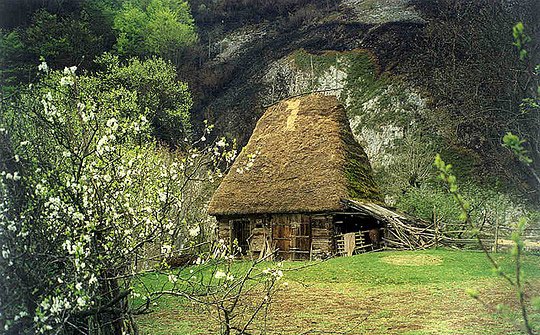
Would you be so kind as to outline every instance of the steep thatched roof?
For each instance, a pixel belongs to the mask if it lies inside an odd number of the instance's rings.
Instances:
[[[372,178],[371,166],[361,146],[355,142],[344,109],[333,96],[317,95],[313,94],[285,100],[269,108],[259,120],[249,141],[238,157],[212,198],[209,209],[210,215],[223,215],[269,213],[297,213],[337,211],[343,208],[340,200],[346,198],[379,202],[380,198],[378,189]]]

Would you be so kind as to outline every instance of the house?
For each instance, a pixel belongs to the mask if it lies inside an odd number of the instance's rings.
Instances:
[[[280,259],[308,259],[317,254],[334,254],[349,247],[352,233],[353,248],[359,249],[372,245],[367,232],[381,227],[383,218],[375,213],[382,203],[382,197],[372,175],[372,170],[365,152],[353,137],[345,110],[334,96],[311,94],[282,101],[270,107],[259,120],[248,143],[239,155],[213,196],[209,206],[209,213],[217,218],[220,238],[232,243],[236,240],[243,251],[257,258],[267,254],[269,250],[276,250]]]

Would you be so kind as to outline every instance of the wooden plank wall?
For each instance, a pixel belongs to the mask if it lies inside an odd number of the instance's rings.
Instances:
[[[271,215],[248,216],[238,217],[224,217],[219,220],[218,231],[219,238],[231,243],[234,238],[234,234],[231,230],[233,220],[249,220],[250,237],[249,242],[250,247],[249,254],[253,257],[258,257],[268,243],[273,248],[279,249],[278,254],[279,258],[295,260],[310,259],[312,256],[332,254],[335,250],[333,238],[333,215],[282,214],[275,214]]]
[[[333,216],[329,215],[314,215],[310,217],[312,230],[312,247],[313,253],[318,254],[332,254],[335,250],[333,238],[333,233],[334,227],[333,220]]]

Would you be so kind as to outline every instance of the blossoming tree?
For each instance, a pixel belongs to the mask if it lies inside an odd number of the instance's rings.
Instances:
[[[0,325],[7,333],[80,333],[117,334],[136,332],[128,299],[136,279],[149,267],[158,268],[164,255],[149,252],[154,249],[170,253],[189,244],[201,231],[194,221],[193,205],[209,181],[222,174],[218,168],[235,157],[225,141],[199,146],[185,145],[181,153],[159,145],[153,136],[156,130],[149,119],[154,111],[150,107],[140,108],[144,96],[133,87],[110,79],[114,71],[121,71],[119,62],[110,64],[106,71],[97,75],[78,75],[76,67],[52,72],[44,62],[40,65],[41,79],[9,102],[2,101],[0,120],[0,271],[3,277],[0,283]],[[148,66],[146,76],[154,78],[147,85],[160,85],[160,79],[174,71],[171,65],[159,62],[158,66]],[[161,116],[173,121],[181,116],[171,109],[162,111]],[[204,135],[198,142],[207,142]],[[187,95],[183,101],[191,101]]]

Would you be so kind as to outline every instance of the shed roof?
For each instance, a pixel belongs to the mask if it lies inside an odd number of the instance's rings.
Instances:
[[[259,120],[248,143],[239,155],[213,196],[209,208],[210,215],[230,215],[276,213],[302,213],[336,211],[343,209],[342,199],[354,199],[371,202],[381,202],[381,196],[372,176],[372,170],[367,157],[361,146],[354,140],[344,108],[334,96],[313,94],[287,99],[269,108]]]

